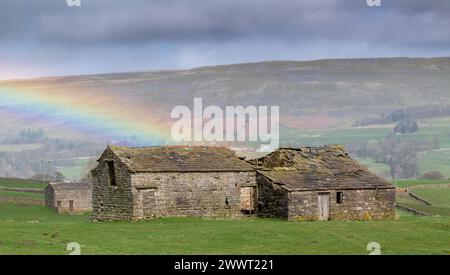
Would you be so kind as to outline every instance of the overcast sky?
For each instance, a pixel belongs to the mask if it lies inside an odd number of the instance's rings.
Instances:
[[[0,79],[59,75],[189,68],[199,66],[273,60],[305,60],[330,58],[385,57],[400,56],[421,57],[450,56],[450,0],[382,0],[382,7],[369,7],[364,0],[126,0],[81,0],[82,7],[68,7],[65,0],[0,0]]]

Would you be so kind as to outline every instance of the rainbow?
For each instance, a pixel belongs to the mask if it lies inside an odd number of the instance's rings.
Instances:
[[[170,143],[170,133],[167,122],[161,120],[155,120],[151,112],[158,109],[150,109],[148,105],[124,101],[117,98],[108,97],[105,92],[70,90],[59,91],[40,87],[35,88],[0,86],[0,112],[7,115],[33,122],[39,122],[52,127],[61,127],[67,130],[72,130],[101,138],[105,140],[118,143],[126,141],[130,145],[158,145]],[[166,117],[170,119],[169,112]]]

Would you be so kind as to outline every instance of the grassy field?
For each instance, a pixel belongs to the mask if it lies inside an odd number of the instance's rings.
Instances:
[[[397,180],[395,184],[396,186],[397,187],[404,188],[412,186],[423,185],[435,185],[450,184],[450,180]],[[449,202],[448,202],[450,205],[450,198],[449,196]],[[391,183],[394,185],[394,182]]]
[[[441,172],[444,177],[450,178],[450,148],[446,148],[443,150],[438,150],[425,152],[418,155],[419,157],[418,161],[419,165],[419,173],[422,174],[431,171],[437,171]]]
[[[449,212],[450,210],[450,202],[449,204],[450,196],[450,188],[434,188],[430,189],[414,189],[413,192],[426,200],[436,206],[449,208]]]
[[[320,146],[326,144],[345,144],[353,142],[358,142],[376,139],[377,140],[385,138],[392,130],[393,126],[382,126],[384,127],[374,126],[373,128],[367,127],[352,128],[332,129],[315,129],[311,130],[305,129],[282,128],[280,134],[282,142],[289,142],[305,146]]]
[[[57,215],[54,211],[41,206],[27,206],[8,203],[0,203],[0,254],[67,254],[66,245],[70,242],[80,242],[82,254],[368,254],[366,247],[369,242],[380,242],[382,254],[450,254],[450,217],[419,217],[402,214],[399,219],[367,222],[342,222],[337,221],[321,222],[290,222],[268,219],[235,220],[192,218],[165,218],[141,222],[118,222],[92,223],[88,222],[88,215],[80,216]]]
[[[444,186],[450,184],[450,181],[428,180],[406,180],[402,181],[397,181],[397,186],[405,188],[406,187],[410,187],[411,192],[419,196],[432,204],[433,205],[428,205],[412,198],[406,194],[397,197],[397,203],[432,215],[438,215],[443,216],[450,217],[450,188]]]
[[[397,198],[397,203],[417,210],[433,215],[437,215],[445,217],[450,217],[450,208],[448,207],[441,206],[435,205],[427,205],[416,200],[408,196],[402,196]]]
[[[26,192],[9,191],[1,190],[0,191],[0,197],[4,196],[11,197],[25,198],[38,199],[44,199],[44,195],[42,194]]]
[[[400,197],[396,200],[404,205],[439,216],[419,217],[399,210],[397,219],[365,222],[352,221],[304,222],[289,222],[280,220],[255,218],[248,220],[237,220],[194,218],[163,218],[140,222],[116,222],[94,223],[89,222],[89,214],[81,215],[60,215],[45,206],[0,202],[0,254],[68,254],[66,247],[69,242],[80,242],[82,254],[368,254],[366,247],[369,242],[380,242],[382,254],[450,254],[450,193],[448,188],[435,188],[436,184],[448,184],[449,181],[411,181],[397,181],[400,186],[412,186],[417,193],[436,205],[429,206],[412,199],[407,196]],[[8,180],[2,180],[1,184],[17,188],[28,188],[38,183]],[[41,198],[41,194],[5,191],[0,191],[0,195]]]
[[[24,188],[37,189],[41,189],[43,190],[47,185],[47,183],[33,181],[33,180],[10,179],[6,179],[0,178],[0,187],[13,188]]]

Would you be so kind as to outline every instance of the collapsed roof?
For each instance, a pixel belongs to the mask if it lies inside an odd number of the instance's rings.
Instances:
[[[259,173],[264,176],[270,181],[288,190],[318,190],[341,189],[356,189],[393,188],[391,184],[375,175],[366,168],[350,157],[343,146],[337,145],[329,145],[320,147],[282,148],[264,157],[251,161],[259,169]]]
[[[76,190],[88,190],[92,189],[92,185],[88,183],[70,183],[56,182],[52,182],[48,185],[56,191]]]

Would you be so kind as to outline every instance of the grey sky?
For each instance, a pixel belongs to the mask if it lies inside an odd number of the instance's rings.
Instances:
[[[30,77],[52,75],[81,74],[108,72],[187,68],[206,65],[272,60],[302,60],[331,58],[409,56],[450,56],[450,0],[382,0],[382,7],[369,8],[364,0],[154,0],[82,0],[82,7],[69,8],[64,0],[1,0],[0,5],[0,78]]]

